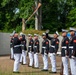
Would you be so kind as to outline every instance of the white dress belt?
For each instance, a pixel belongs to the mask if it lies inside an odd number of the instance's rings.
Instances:
[[[30,47],[31,49],[31,46],[27,46]]]
[[[50,46],[54,48],[56,47],[52,45],[51,45]]]
[[[47,47],[41,47],[45,49]]]
[[[19,47],[23,45],[21,45],[16,45],[13,47]]]
[[[63,46],[61,47],[66,49],[68,47],[65,46]]]
[[[36,48],[38,46],[33,46]]]
[[[68,47],[73,49],[73,46],[70,46]]]

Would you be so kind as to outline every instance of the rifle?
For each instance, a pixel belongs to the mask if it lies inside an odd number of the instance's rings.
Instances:
[[[69,71],[69,75],[73,75],[71,73],[71,68]]]
[[[61,65],[60,75],[63,75],[63,70],[64,66],[63,68],[63,62]],[[71,70],[69,70],[69,75],[73,75],[71,73]]]
[[[28,58],[28,66],[29,66],[30,59]],[[28,51],[27,53],[29,53],[29,51],[31,51],[31,46],[29,46],[30,50]],[[30,55],[28,54],[28,55]]]
[[[29,68],[29,63],[30,61],[28,57],[28,59],[28,66]]]
[[[63,68],[63,63],[61,63],[61,66],[60,75],[63,75],[63,70],[64,66]]]
[[[38,3],[38,5],[34,12],[32,14],[25,22],[26,24],[28,20],[29,21],[31,18],[38,10],[41,6],[41,3]]]
[[[33,63],[32,68],[34,68],[34,57],[33,59]]]

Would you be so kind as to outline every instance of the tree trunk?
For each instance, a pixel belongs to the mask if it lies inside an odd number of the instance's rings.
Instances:
[[[41,30],[42,24],[42,5],[39,10],[39,30]],[[40,3],[42,3],[42,0],[39,0]]]
[[[35,13],[35,30],[38,30],[38,21],[39,23],[38,16],[39,16],[38,11]],[[35,0],[35,10],[37,8],[38,4],[38,0]]]
[[[26,30],[25,29],[25,20],[26,19],[22,18],[22,31]]]

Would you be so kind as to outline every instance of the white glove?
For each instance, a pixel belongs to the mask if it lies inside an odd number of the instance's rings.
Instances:
[[[74,59],[76,57],[74,56],[70,56]]]
[[[31,50],[30,53],[32,52]]]
[[[44,53],[44,55],[47,55],[47,53]]]
[[[54,56],[57,54],[53,53]]]
[[[49,33],[49,30],[46,30],[46,33]]]
[[[48,56],[50,57],[51,56],[49,52]]]
[[[38,54],[37,52],[36,54]]]
[[[67,58],[69,56],[66,55],[65,57]]]

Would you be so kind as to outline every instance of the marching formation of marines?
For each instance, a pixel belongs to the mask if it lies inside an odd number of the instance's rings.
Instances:
[[[34,39],[31,34],[28,34],[28,46],[27,44],[26,35],[22,33],[21,32],[19,37],[18,35],[19,34],[14,31],[10,36],[10,40],[11,38],[10,43],[11,53],[10,58],[14,60],[14,64],[13,71],[14,73],[18,73],[19,71],[19,65],[20,63],[24,65],[26,65],[27,63],[26,55],[27,57],[27,54],[29,58],[27,59],[29,59],[28,64],[28,67],[33,67],[31,68],[39,69],[40,64],[39,61],[39,53],[41,53],[43,61],[43,69],[40,71],[48,71],[49,69],[49,65],[48,58],[50,58],[51,68],[52,66],[51,73],[57,73],[57,69],[56,64],[57,66],[56,57],[59,47],[59,44],[60,42],[58,38],[59,34],[57,31],[54,33],[53,37],[50,37],[48,33],[49,33],[49,30],[46,30],[46,32],[42,34],[42,40],[43,38],[42,43],[40,40],[39,42],[38,35],[39,34],[34,34]],[[61,68],[62,66],[62,72],[59,74],[64,75],[76,75],[76,38],[75,33],[76,29],[70,27],[70,35],[71,35],[69,39],[67,36],[67,34],[68,30],[62,29],[62,36],[63,38],[61,42],[61,48],[60,46],[61,54],[61,61],[59,62],[62,62]],[[40,41],[42,44],[41,43],[42,47],[40,52]],[[70,73],[69,70],[69,61],[70,63]]]

